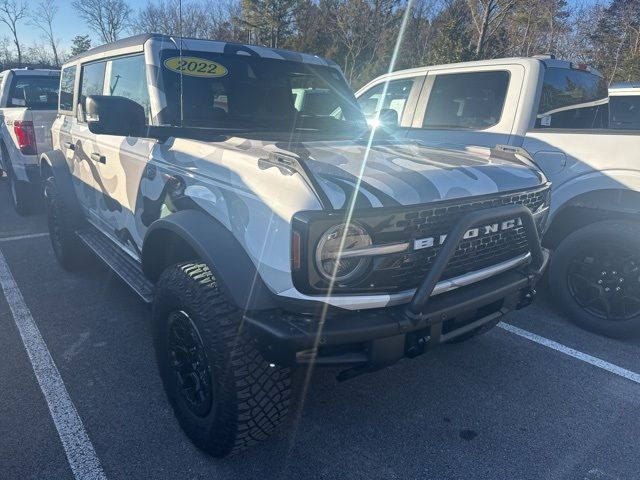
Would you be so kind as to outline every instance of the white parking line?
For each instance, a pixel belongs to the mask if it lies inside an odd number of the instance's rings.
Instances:
[[[37,238],[46,236],[50,236],[48,232],[45,232],[41,233],[29,234],[13,236],[0,238],[0,242],[5,242],[19,240]]]
[[[102,467],[77,411],[67,391],[63,381],[40,332],[28,308],[2,253],[0,251],[0,283],[13,317],[30,360],[37,380],[46,401],[66,454],[68,461],[75,478],[79,480],[107,480]]]
[[[567,355],[607,371],[634,382],[640,384],[640,374],[630,371],[596,357],[584,353],[563,345],[559,343],[540,336],[506,323],[501,322],[497,325],[501,328],[519,336]]]

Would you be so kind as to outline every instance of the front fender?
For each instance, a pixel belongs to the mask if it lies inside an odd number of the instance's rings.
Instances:
[[[601,190],[626,190],[640,192],[640,172],[631,170],[621,170],[609,170],[593,172],[574,178],[560,185],[552,191],[550,214],[548,224],[552,222],[555,216],[568,204],[576,197],[585,193]]]
[[[260,276],[254,264],[231,232],[218,221],[198,210],[184,210],[157,220],[151,224],[145,235],[142,252],[142,267],[145,274],[151,281],[155,282],[165,266],[157,254],[168,232],[179,237],[209,266],[229,299],[241,310],[262,310],[276,308],[273,294],[268,288]]]

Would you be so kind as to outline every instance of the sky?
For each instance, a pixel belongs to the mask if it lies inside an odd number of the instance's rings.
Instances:
[[[57,0],[57,4],[59,9],[54,22],[56,33],[63,51],[69,51],[71,47],[71,39],[77,35],[90,35],[94,46],[99,45],[98,35],[90,31],[71,5],[72,0]],[[18,27],[18,34],[24,48],[33,43],[42,41],[42,35],[40,31],[26,22],[22,22]],[[128,0],[128,2],[135,12],[146,6],[149,0]],[[11,37],[10,31],[6,25],[0,23],[0,37],[5,36]],[[569,0],[569,4],[593,4],[599,0]],[[32,4],[37,4],[39,0],[27,0]]]
[[[59,10],[54,20],[55,32],[60,40],[63,50],[70,50],[71,40],[75,35],[90,35],[94,46],[99,44],[97,34],[92,33],[85,23],[77,14],[71,4],[73,0],[56,0]],[[22,44],[26,46],[35,42],[41,42],[42,33],[36,28],[27,24],[27,22],[22,22],[18,27],[18,34]],[[148,0],[127,0],[132,8],[136,12],[148,4]],[[0,23],[0,37],[5,36],[11,37],[11,33],[6,25]],[[28,0],[29,4],[36,5],[40,0]]]

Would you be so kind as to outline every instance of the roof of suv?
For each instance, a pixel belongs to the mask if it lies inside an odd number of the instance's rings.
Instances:
[[[162,41],[174,44],[176,49],[181,41],[183,50],[195,50],[200,49],[222,53],[232,53],[256,56],[267,58],[286,60],[330,66],[338,66],[334,62],[315,55],[256,45],[243,44],[213,40],[169,36],[161,34],[147,33],[125,38],[112,43],[101,45],[69,59],[66,63],[72,63],[92,57],[98,58],[103,57],[108,53],[118,50],[124,50],[128,49],[142,51],[146,42],[150,41]]]

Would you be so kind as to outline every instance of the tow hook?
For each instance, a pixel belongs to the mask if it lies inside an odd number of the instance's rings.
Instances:
[[[530,289],[522,292],[519,302],[516,307],[516,309],[521,309],[529,305],[533,302],[534,299],[536,294],[536,290],[534,289]]]

